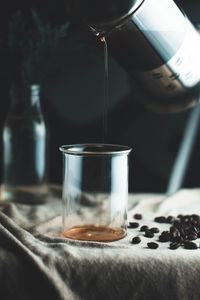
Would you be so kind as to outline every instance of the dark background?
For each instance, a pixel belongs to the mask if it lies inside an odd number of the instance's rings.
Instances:
[[[57,60],[55,66],[49,73],[45,81],[41,102],[48,121],[50,132],[50,168],[49,181],[61,184],[62,170],[62,163],[61,154],[58,149],[60,145],[78,143],[103,142],[103,121],[102,123],[104,84],[103,45],[95,39],[89,31],[82,25],[72,21],[67,37],[63,41],[62,46],[55,55]],[[146,110],[136,102],[129,85],[126,72],[109,56],[109,91],[108,114],[108,134],[106,138],[106,143],[124,144],[133,147],[130,159],[130,191],[139,192],[164,192],[166,188],[175,157],[178,150],[185,125],[190,111],[175,114],[161,115]],[[1,7],[0,14],[0,28],[3,33],[6,29],[12,13],[19,8],[25,11],[32,7],[36,8],[42,18],[54,24],[62,24],[69,20],[62,0],[52,0],[26,1],[6,1],[6,7]],[[193,187],[200,186],[200,129],[195,143],[183,187]],[[200,23],[200,5],[198,0],[179,0],[178,2],[194,24]],[[1,88],[0,131],[2,129],[9,106],[9,83],[2,78]],[[0,169],[0,178],[2,181],[2,173]],[[0,147],[0,155],[3,153]]]

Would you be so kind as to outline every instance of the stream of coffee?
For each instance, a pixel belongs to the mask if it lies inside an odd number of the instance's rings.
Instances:
[[[108,104],[109,98],[108,81],[108,49],[106,39],[103,35],[101,38],[100,36],[100,41],[103,42],[104,46],[104,93],[103,110],[103,143],[106,143],[108,136]]]
[[[106,143],[108,138],[108,102],[109,98],[108,85],[108,49],[106,39],[103,35],[102,37],[101,35],[100,40],[103,44],[104,50],[104,82],[103,109],[102,118],[103,124],[103,143]],[[101,194],[103,195],[99,195],[98,204],[98,210],[99,220],[99,224],[102,224],[102,219],[101,221],[102,215],[103,203],[105,195]],[[103,168],[102,172],[102,176],[105,176],[105,167],[103,163],[102,168]],[[104,178],[102,178],[103,185],[102,187],[102,191],[105,191],[105,187]],[[105,234],[105,230],[104,228],[104,232]]]

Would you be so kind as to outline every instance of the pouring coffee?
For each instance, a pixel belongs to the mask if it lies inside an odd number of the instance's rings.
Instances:
[[[177,112],[193,106],[197,103],[200,89],[200,37],[197,31],[185,15],[172,0],[102,0],[99,2],[92,0],[66,0],[67,11],[72,15],[77,17],[87,24],[95,35],[99,37],[105,37],[108,45],[109,51],[112,55],[128,73],[131,84],[134,88],[136,99],[143,103],[144,106],[158,112]]]

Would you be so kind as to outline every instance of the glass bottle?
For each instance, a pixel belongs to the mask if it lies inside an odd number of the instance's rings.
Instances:
[[[48,132],[46,123],[41,109],[40,100],[40,85],[31,85],[27,87],[23,87],[12,85],[10,93],[11,101],[10,106],[3,130],[3,181],[1,195],[1,199],[17,202],[36,204],[44,201],[48,193],[47,179],[48,171],[48,149],[47,145],[48,137]]]

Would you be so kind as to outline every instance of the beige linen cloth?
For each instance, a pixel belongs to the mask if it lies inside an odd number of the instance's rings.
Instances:
[[[31,205],[8,203],[0,203],[0,300],[30,300],[34,299],[61,300],[74,300],[78,299],[89,300],[137,300],[149,299],[184,300],[200,300],[200,249],[194,250],[179,249],[175,250],[169,250],[169,243],[159,243],[159,248],[155,250],[146,247],[148,241],[157,241],[159,233],[152,239],[146,238],[138,229],[129,229],[126,237],[119,241],[108,243],[73,241],[60,237],[61,217],[61,204],[60,189],[56,197],[53,193],[48,202],[42,205]],[[182,190],[173,196],[164,200],[163,195],[129,195],[129,221],[133,221],[133,213],[143,213],[143,219],[139,221],[140,225],[158,226],[162,230],[170,226],[166,224],[160,224],[153,222],[154,216],[165,215],[176,215],[180,213],[187,214],[195,213],[200,214],[200,189],[193,189],[189,190]],[[131,245],[131,238],[140,234],[142,241],[139,245]]]

